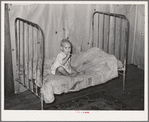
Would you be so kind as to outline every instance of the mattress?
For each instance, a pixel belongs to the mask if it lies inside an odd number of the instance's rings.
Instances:
[[[45,75],[42,86],[41,91],[44,97],[44,101],[47,103],[52,103],[54,100],[55,99],[54,94],[60,94],[70,92],[78,91],[85,88],[99,84],[103,84],[116,77],[118,77],[118,68],[122,67],[122,65],[120,61],[118,61],[114,55],[108,54],[101,50],[101,49],[95,47],[83,52],[81,52],[77,54],[73,55],[72,60],[72,66],[74,66],[78,72],[85,72],[82,74],[80,74],[75,77],[65,76],[56,75],[52,75],[50,72],[50,68],[47,68],[49,73]]]

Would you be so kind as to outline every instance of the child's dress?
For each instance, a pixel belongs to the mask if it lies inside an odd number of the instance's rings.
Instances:
[[[56,69],[60,66],[62,66],[70,75],[71,73],[70,61],[70,57],[64,65],[62,65],[62,61],[66,56],[66,54],[62,52],[60,52],[57,56],[55,61],[51,67],[51,72],[54,76],[55,75]]]

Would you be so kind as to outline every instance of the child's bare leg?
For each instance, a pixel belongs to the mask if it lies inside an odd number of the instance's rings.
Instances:
[[[72,66],[71,68],[71,74],[72,76],[76,76],[78,73]]]
[[[59,75],[70,76],[70,75],[64,68],[60,66],[60,68],[59,66],[56,70],[56,73],[55,74]]]
[[[76,75],[80,74],[78,75],[82,75],[85,74],[85,71],[78,72],[74,69],[76,68],[71,67],[72,73],[72,74]]]

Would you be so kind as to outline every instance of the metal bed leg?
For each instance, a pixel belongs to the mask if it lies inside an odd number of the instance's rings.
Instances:
[[[125,69],[123,72],[123,92],[125,89],[125,79],[126,81]]]
[[[40,96],[41,104],[41,110],[44,110],[43,101],[43,94],[41,92],[41,98]]]

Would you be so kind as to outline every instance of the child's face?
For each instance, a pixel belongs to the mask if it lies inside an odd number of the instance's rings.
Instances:
[[[71,47],[70,43],[66,42],[64,44],[63,42],[62,50],[65,54],[69,54],[71,51]]]

